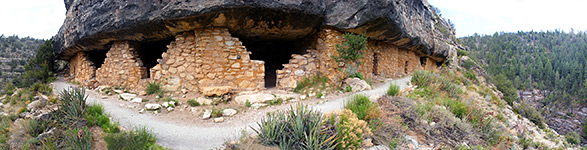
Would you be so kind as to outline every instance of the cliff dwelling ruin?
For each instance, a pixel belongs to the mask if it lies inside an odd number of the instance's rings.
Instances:
[[[119,14],[130,14],[151,13],[151,19],[140,16],[136,18],[119,15],[115,19],[97,14],[93,16],[76,16],[82,12],[68,11],[68,18],[54,41],[54,48],[61,58],[70,62],[70,79],[88,87],[107,86],[119,86],[140,92],[149,82],[161,83],[166,90],[184,93],[190,92],[197,93],[204,87],[228,86],[235,90],[256,90],[276,87],[280,89],[292,90],[302,78],[320,73],[335,81],[339,65],[331,56],[337,54],[336,45],[343,43],[342,33],[365,34],[368,38],[368,45],[358,69],[366,78],[381,77],[393,77],[407,75],[418,69],[435,69],[438,64],[447,61],[451,48],[434,26],[428,26],[421,22],[435,22],[440,25],[448,25],[442,20],[435,20],[425,5],[415,7],[426,10],[424,14],[415,13],[408,16],[411,20],[385,13],[378,17],[353,16],[332,7],[315,4],[302,7],[292,7],[275,2],[268,6],[245,2],[242,6],[206,11],[199,9],[179,13],[180,7],[170,7],[178,5],[161,1],[157,3],[126,2],[138,5],[150,5],[154,8],[177,9],[179,10],[142,10],[120,10]],[[95,20],[103,20],[103,24],[91,29],[79,27]],[[172,15],[153,15],[152,11],[161,13],[170,12],[179,12]],[[395,5],[387,9],[402,9],[403,5]],[[81,19],[89,19],[89,22],[75,22]],[[80,7],[80,5],[72,4],[67,7]],[[221,7],[228,4],[213,4]],[[371,9],[366,11],[383,11]],[[329,9],[323,13],[321,9]],[[186,6],[193,3],[185,2]],[[400,20],[395,23],[390,20]],[[417,28],[407,27],[417,25]]]

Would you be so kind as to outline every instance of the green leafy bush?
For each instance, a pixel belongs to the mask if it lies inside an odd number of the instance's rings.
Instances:
[[[221,117],[222,115],[222,109],[212,108],[211,117]]]
[[[461,118],[465,117],[467,114],[469,109],[468,108],[465,103],[462,102],[458,100],[455,100],[447,98],[440,98],[441,103],[449,109],[456,117]]]
[[[575,144],[580,144],[581,140],[580,141],[580,136],[576,133],[572,131],[568,131],[566,135],[565,136],[566,141],[570,144],[577,145]]]
[[[525,103],[521,103],[518,107],[514,108],[514,112],[515,112],[527,118],[534,123],[540,128],[544,128],[545,127],[544,122],[544,120],[541,114],[532,107]]]
[[[309,92],[324,91],[322,90],[326,89],[326,85],[329,80],[329,78],[319,73],[318,73],[314,75],[308,78],[309,77],[306,77],[299,82],[296,86],[293,91],[296,93],[305,93]],[[315,91],[306,91],[309,89],[313,89]]]
[[[140,128],[138,129],[129,131],[125,131],[118,133],[112,133],[107,135],[104,139],[107,144],[107,148],[110,150],[131,150],[140,149],[145,150],[152,149],[157,146],[156,144],[157,138],[150,132],[145,128]]]
[[[245,105],[247,107],[251,107],[252,105],[250,101],[248,100],[246,100]]]
[[[469,54],[470,53],[466,51],[461,49],[458,49],[457,51],[457,55],[460,56],[468,56]]]
[[[96,125],[102,127],[105,132],[108,133],[116,133],[120,131],[117,124],[116,123],[112,123],[109,118],[105,113],[104,115],[104,110],[103,106],[98,104],[94,104],[94,105],[87,106],[85,112],[85,117],[87,121],[89,127]]]
[[[299,104],[294,108],[292,106],[289,110],[270,113],[258,123],[259,129],[252,128],[257,133],[262,144],[269,145],[279,146],[280,149],[333,149],[336,135],[331,126],[329,126],[325,123],[321,113]]]
[[[400,90],[399,86],[394,84],[390,84],[390,85],[387,91],[387,95],[390,96],[394,96],[398,94]]]
[[[342,62],[348,65],[352,64],[353,63],[358,66],[360,64],[359,59],[363,58],[364,57],[362,52],[361,51],[366,49],[367,45],[367,37],[364,35],[359,35],[351,33],[346,33],[342,35],[344,40],[341,45],[337,44],[336,45],[338,55],[334,56],[330,56],[338,62]],[[354,67],[357,68],[359,67]]]
[[[149,95],[157,93],[161,93],[163,90],[161,84],[157,83],[154,81],[152,82],[148,82],[148,84],[145,90],[146,94]]]
[[[187,101],[190,106],[193,107],[200,106],[201,104],[197,101],[193,99],[191,99]]]
[[[345,104],[345,109],[348,109],[355,113],[360,120],[370,121],[374,119],[378,118],[380,111],[376,103],[370,101],[370,99],[364,95],[357,94],[357,95],[352,96],[349,103]]]
[[[65,132],[64,139],[66,144],[65,149],[80,150],[91,150],[93,140],[91,131],[89,131],[87,127],[82,127],[84,128],[78,129],[74,128],[70,129]]]

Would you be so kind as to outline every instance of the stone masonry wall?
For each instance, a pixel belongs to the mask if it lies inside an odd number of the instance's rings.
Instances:
[[[214,29],[197,30],[192,33],[186,33],[176,36],[176,38],[168,47],[168,51],[162,54],[162,59],[158,60],[159,64],[151,69],[151,79],[164,85],[167,90],[187,92],[198,92],[201,87],[216,86],[230,86],[234,89],[246,89],[251,90],[264,88],[264,61],[250,60],[250,54],[238,39],[239,38],[232,37],[226,28],[212,28]]]
[[[297,82],[304,78],[319,72],[336,82],[342,77],[342,73],[338,70],[339,64],[330,56],[337,55],[336,45],[343,42],[342,32],[330,29],[325,29],[318,33],[316,40],[314,44],[316,50],[309,50],[308,54],[300,55],[293,54],[288,64],[284,64],[284,69],[277,71],[277,87],[284,89],[294,88]],[[361,64],[356,70],[362,73],[365,78],[371,78],[375,75],[386,77],[394,77],[409,74],[416,70],[421,69],[431,70],[436,68],[435,61],[429,58],[425,58],[425,62],[424,67],[420,61],[420,57],[414,52],[403,49],[399,49],[396,45],[378,41],[368,40],[368,44],[367,49],[363,51],[364,58],[360,59]],[[313,72],[314,67],[317,71]]]
[[[141,89],[144,88],[140,86],[140,80],[147,77],[147,68],[143,66],[143,64],[140,58],[138,51],[139,50],[137,45],[131,42],[125,41],[118,41],[113,44],[110,49],[107,53],[104,63],[100,68],[96,70],[96,78],[100,85],[113,86],[121,86],[126,87],[132,89]]]
[[[412,72],[419,69],[425,69],[430,70],[435,68],[435,61],[429,58],[426,58],[425,66],[422,66],[420,60],[420,56],[413,52],[408,50],[403,49],[399,49],[397,46],[387,43],[375,41],[370,41],[368,45],[368,50],[373,51],[377,58],[375,67],[376,69],[375,74],[380,76],[387,77],[391,77],[410,74]]]
[[[298,54],[292,54],[292,59],[290,59],[288,64],[283,64],[284,68],[276,71],[277,75],[277,87],[283,89],[292,89],[297,86],[297,82],[301,80],[305,77],[310,77],[318,72],[318,66],[319,62],[316,54],[319,53],[315,50],[308,50],[307,54],[300,55]]]
[[[69,60],[69,65],[70,77],[72,77],[72,80],[78,82],[84,86],[92,86],[95,82],[94,78],[96,73],[96,70],[93,63],[91,62],[84,52],[78,52],[73,58]]]

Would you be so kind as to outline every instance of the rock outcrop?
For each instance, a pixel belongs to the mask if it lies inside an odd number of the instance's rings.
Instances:
[[[107,50],[114,41],[129,41],[144,42],[155,41],[173,37],[184,32],[198,29],[214,27],[226,27],[233,35],[258,40],[290,40],[299,39],[328,27],[343,31],[365,34],[371,39],[387,42],[423,55],[429,56],[439,61],[445,60],[449,54],[451,41],[449,36],[454,36],[454,30],[442,19],[436,15],[426,1],[418,0],[358,0],[354,1],[332,0],[289,0],[285,1],[267,0],[246,1],[228,0],[209,0],[175,1],[166,0],[154,1],[131,0],[125,1],[106,0],[102,1],[76,0],[65,0],[67,12],[65,21],[59,32],[55,37],[53,43],[54,49],[61,59],[70,60],[77,52],[95,50]]]

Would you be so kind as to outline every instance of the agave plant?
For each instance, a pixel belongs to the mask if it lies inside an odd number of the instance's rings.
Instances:
[[[294,109],[293,105],[289,110],[272,113],[269,114],[259,122],[256,124],[260,127],[258,129],[252,128],[258,134],[262,144],[269,145],[273,145],[277,146],[281,149],[333,149],[335,145],[335,140],[336,134],[331,127],[325,123],[321,113],[311,109],[306,106],[299,104],[298,103]]]

